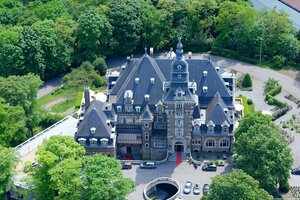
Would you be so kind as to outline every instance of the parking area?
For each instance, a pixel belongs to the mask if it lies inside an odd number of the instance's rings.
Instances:
[[[180,196],[185,200],[199,200],[202,195],[202,188],[205,183],[211,184],[211,178],[217,175],[229,173],[232,169],[226,162],[224,166],[218,166],[216,172],[208,172],[202,171],[203,164],[196,168],[192,165],[190,165],[187,161],[183,161],[180,165],[176,166],[176,162],[171,162],[159,165],[157,165],[156,169],[140,169],[138,165],[133,165],[131,170],[123,170],[124,176],[132,179],[136,184],[135,191],[128,196],[128,199],[131,200],[143,199],[143,191],[145,186],[151,181],[159,177],[170,177],[174,179],[179,183],[181,187]],[[191,181],[193,185],[195,184],[199,184],[201,190],[200,195],[194,195],[192,191],[190,194],[184,194],[183,191],[184,183],[187,181]]]

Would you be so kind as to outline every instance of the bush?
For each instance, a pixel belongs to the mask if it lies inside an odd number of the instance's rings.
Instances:
[[[268,93],[269,92],[278,86],[279,86],[279,84],[278,80],[272,79],[274,78],[269,78],[265,84],[264,89],[265,93]]]
[[[253,104],[253,100],[251,99],[247,99],[247,103],[248,105],[252,105]]]
[[[46,113],[42,118],[39,123],[39,125],[43,127],[44,128],[46,128],[65,118],[65,115],[60,114],[56,114]]]
[[[251,88],[252,86],[252,81],[251,77],[249,73],[247,73],[244,77],[241,84],[243,88]]]
[[[286,61],[286,57],[285,57],[281,55],[277,55],[273,57],[274,66],[277,68],[282,68],[284,65]]]
[[[103,57],[99,57],[97,58],[96,58],[94,62],[93,63],[93,64],[95,68],[95,70],[99,72],[101,76],[104,76],[105,75],[107,70],[107,66],[104,58]]]
[[[93,85],[93,86],[98,87],[100,87],[106,85],[106,78],[105,77],[101,77],[101,76],[97,74],[94,76]]]
[[[279,190],[281,192],[286,193],[290,190],[290,186],[288,182],[287,182],[284,184],[280,185]]]

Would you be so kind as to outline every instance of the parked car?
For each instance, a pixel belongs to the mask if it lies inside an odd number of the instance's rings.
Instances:
[[[291,174],[296,175],[300,175],[300,167],[298,168],[296,168],[291,170]]]
[[[156,167],[154,162],[142,162],[144,163],[140,163],[140,168],[145,169],[155,169]]]
[[[209,184],[204,184],[203,187],[203,195],[209,192],[210,188]]]
[[[129,162],[123,162],[122,165],[122,169],[131,169],[132,167],[131,163]]]
[[[32,167],[38,167],[39,165],[39,163],[37,162],[33,162],[32,165]]]
[[[216,171],[217,170],[217,166],[216,165],[212,165],[208,164],[209,165],[203,165],[202,170],[205,171]]]
[[[192,186],[192,182],[188,181],[187,180],[184,186],[183,192],[186,194],[189,194],[191,191]]]
[[[193,188],[193,192],[195,195],[199,195],[200,193],[200,186],[197,184],[195,184]]]

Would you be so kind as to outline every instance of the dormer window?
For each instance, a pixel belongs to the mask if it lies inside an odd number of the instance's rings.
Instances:
[[[121,106],[117,106],[117,111],[120,112],[122,111],[122,107]]]
[[[101,143],[102,148],[103,147],[107,147],[108,145],[108,141],[110,141],[106,138],[102,138],[100,141]]]
[[[181,70],[182,68],[181,64],[180,66],[179,64],[177,67],[178,70]]]
[[[207,86],[203,86],[202,91],[203,89],[203,93],[207,93],[208,87]]]
[[[136,106],[136,108],[135,106],[136,112],[141,112],[141,107],[140,106]]]
[[[228,112],[228,108],[224,108],[224,113],[227,114]]]
[[[90,141],[90,146],[97,146],[97,139],[95,138],[91,138]]]
[[[94,128],[93,126],[90,130],[91,134],[95,134],[96,130],[95,126]]]
[[[139,78],[135,78],[135,83],[138,84],[139,82]]]
[[[145,100],[145,101],[149,101],[150,96],[151,95],[147,94],[144,96]]]
[[[150,78],[150,83],[153,84],[154,84],[155,80],[155,78]]]
[[[219,67],[217,65],[216,70],[217,71],[219,71]]]
[[[86,139],[84,138],[79,138],[78,141],[80,144],[80,145],[85,146],[86,144]]]
[[[207,124],[207,128],[209,129],[207,129],[209,134],[212,133],[214,133],[214,129],[215,125],[212,121],[209,121]]]
[[[206,77],[207,77],[208,73],[207,71],[203,71],[203,76]]]

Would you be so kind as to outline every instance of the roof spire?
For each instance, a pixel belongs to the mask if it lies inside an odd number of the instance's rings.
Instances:
[[[183,46],[181,42],[181,38],[179,35],[178,42],[176,51],[176,55],[178,58],[182,58],[183,52]]]

